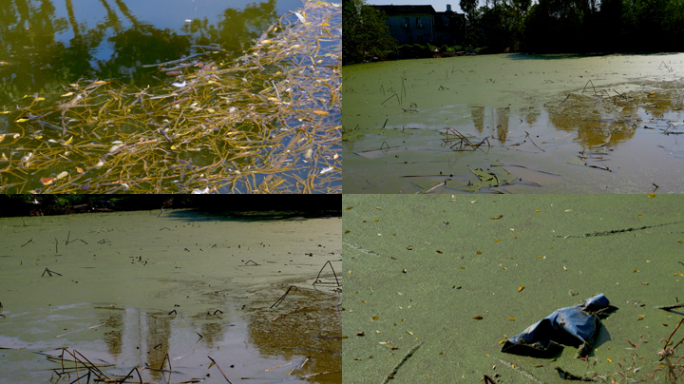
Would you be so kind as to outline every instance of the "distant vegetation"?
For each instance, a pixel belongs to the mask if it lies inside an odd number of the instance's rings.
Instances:
[[[286,212],[287,216],[319,217],[324,216],[341,216],[341,195],[323,197],[312,200],[300,199],[295,197],[279,199],[259,199],[229,198],[224,195],[127,195],[121,196],[99,195],[41,195],[16,194],[12,195],[0,195],[0,217],[57,215],[92,212],[150,210],[178,208],[193,208],[205,211],[220,212],[234,212],[255,211]]]
[[[587,53],[684,51],[684,1],[678,0],[539,0],[533,6],[530,0],[487,0],[486,5],[477,8],[477,0],[460,0],[460,5],[469,20],[465,35],[459,47],[452,47],[451,51],[461,48],[465,50],[480,48],[480,52]],[[343,63],[348,64],[379,59],[430,57],[435,56],[434,46],[428,55],[424,50],[419,55],[406,57],[401,53],[409,48],[398,46],[395,40],[390,38],[382,15],[373,14],[363,0],[343,0],[344,17]],[[451,56],[450,49],[440,50],[437,56]]]

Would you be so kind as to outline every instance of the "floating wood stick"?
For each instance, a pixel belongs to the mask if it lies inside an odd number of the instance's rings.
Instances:
[[[163,359],[159,369],[162,370],[163,370],[164,366],[164,362],[167,361],[168,361],[168,366],[169,364],[168,370],[171,371],[172,369],[171,364],[168,353],[167,352],[164,359]]]
[[[313,374],[305,375],[307,376],[303,376],[300,378],[304,379],[316,376],[328,374],[333,373],[339,373],[342,371],[325,371],[327,372],[322,372]]]
[[[596,94],[596,90],[592,81],[593,80],[589,80],[585,85],[585,86],[582,92],[584,92],[585,91],[588,84],[591,83],[593,89],[595,94]]]
[[[282,303],[282,302],[289,293],[292,288],[297,288],[294,286],[290,286],[284,295],[281,296],[270,308],[276,307]]]
[[[68,245],[69,244],[70,232],[69,230],[68,234],[66,242],[65,240],[65,245]]]
[[[288,363],[287,363],[277,366],[265,369],[264,371],[266,372],[269,371],[286,366],[293,364],[294,364],[294,362],[290,362]]]
[[[48,273],[49,277],[53,277],[52,276],[53,273],[58,275],[61,276],[62,276],[61,274],[54,271],[51,271],[47,268],[46,268],[41,276],[42,277],[46,274],[44,273]]]
[[[422,342],[421,342],[415,346],[408,351],[408,352],[402,359],[392,370],[384,379],[381,384],[386,384],[389,380],[394,378],[394,376],[397,372],[397,371],[401,366],[422,344]]]
[[[228,383],[233,384],[227,377],[220,367],[215,361],[214,359],[209,356],[207,357],[212,361],[212,365],[216,365],[219,370],[222,374],[225,379],[226,379]],[[211,367],[210,365],[209,369]]]
[[[56,253],[58,253],[58,241],[55,236],[55,241]]]
[[[220,310],[218,309],[212,314],[216,315],[217,311],[218,312],[222,314],[224,313]]]
[[[526,137],[530,139],[530,140],[533,144],[534,145],[538,148],[544,152],[546,151],[540,147],[534,143],[534,142],[530,136],[530,134],[526,131],[525,130],[526,136]]]
[[[77,353],[91,365],[92,369],[93,369],[98,372],[101,376],[103,376],[108,379],[110,378],[106,375],[89,360],[81,353],[74,349],[73,351],[73,355],[75,359],[76,357],[76,353]]]
[[[252,266],[256,266],[261,265],[257,263],[250,259],[246,262],[245,263],[246,267],[247,265]],[[248,264],[251,262],[253,264]]]
[[[310,360],[310,357],[307,357],[302,363],[299,367],[299,369],[302,369],[306,363]]]
[[[594,379],[586,377],[576,375],[566,371],[557,366],[554,369],[558,372],[561,378],[565,380],[586,381],[595,381]]]
[[[669,310],[671,309],[684,307],[684,303],[682,303],[680,304],[671,305],[665,306],[656,306],[652,308],[657,309]]]
[[[139,371],[137,366],[135,366],[128,374],[127,376],[120,380],[116,380],[114,381],[122,383],[125,382],[128,377],[133,377],[132,375],[133,371],[136,371],[138,373],[139,379],[140,384],[144,383],[143,382]]]
[[[313,284],[315,286],[318,282],[319,284],[319,279],[320,275],[325,267],[325,266],[329,264],[330,266],[336,281],[337,286],[341,286],[341,284],[338,279],[335,272],[330,260],[328,260],[323,266],[319,272]]]
[[[398,95],[395,93],[387,99],[381,103],[381,105],[385,103],[385,102],[389,100],[393,97],[396,97],[399,104],[401,105],[401,101],[399,99]]]
[[[22,247],[23,247],[28,244],[32,242],[33,239],[31,238],[30,240],[21,246]]]

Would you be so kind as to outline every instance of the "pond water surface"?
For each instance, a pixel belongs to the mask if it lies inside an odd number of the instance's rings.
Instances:
[[[0,274],[2,281],[0,324],[0,383],[70,382],[90,371],[86,359],[98,366],[105,378],[120,379],[137,367],[144,381],[225,383],[221,369],[232,382],[268,383],[283,382],[308,383],[341,383],[340,273],[341,268],[340,219],[247,220],[182,210],[0,219],[3,249],[0,253]],[[77,354],[79,375],[69,353]],[[62,362],[62,347],[68,351]]]
[[[494,55],[388,62],[350,66],[344,68],[344,186],[349,193],[644,193],[683,193],[684,189],[681,167],[684,156],[683,90],[684,54],[594,56],[501,54]]]

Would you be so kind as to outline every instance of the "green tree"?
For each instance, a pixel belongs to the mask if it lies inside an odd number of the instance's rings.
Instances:
[[[576,52],[586,50],[586,39],[587,35],[586,22],[591,15],[590,5],[587,0],[541,0],[532,7],[525,22],[525,36],[524,45],[527,50],[538,52]]]
[[[396,42],[389,34],[389,29],[386,23],[386,17],[383,13],[379,13],[375,8],[365,5],[364,0],[343,0],[343,64],[349,64],[361,62],[368,56],[373,56],[382,57],[387,51],[396,47]]]
[[[475,19],[475,13],[477,6],[477,4],[478,0],[460,0],[459,4],[461,8],[466,14],[468,18],[468,21],[472,23]]]

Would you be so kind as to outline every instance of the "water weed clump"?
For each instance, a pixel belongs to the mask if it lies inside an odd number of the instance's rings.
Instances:
[[[180,73],[174,83],[137,90],[113,80],[84,80],[63,86],[64,92],[28,95],[17,101],[17,111],[0,111],[15,121],[12,132],[0,136],[0,191],[6,193],[200,193],[223,192],[246,193],[339,193],[341,189],[341,4],[308,1],[301,10],[284,16],[267,30],[242,57],[229,60],[220,48],[199,58],[195,55],[170,62],[148,65],[167,73]]]
[[[659,341],[664,344],[663,349],[656,354],[661,358],[653,362],[649,362],[646,355],[639,355],[639,342],[635,343],[626,339],[631,348],[627,348],[630,352],[628,357],[619,356],[616,362],[620,369],[611,374],[601,375],[597,373],[589,374],[596,382],[598,378],[604,382],[613,384],[622,383],[656,382],[663,383],[675,383],[684,376],[684,364],[681,363],[684,356],[675,356],[675,348],[684,341],[684,338],[672,347],[671,339],[678,329],[684,320],[682,319],[668,339],[663,338]],[[589,359],[585,359],[589,368]]]

